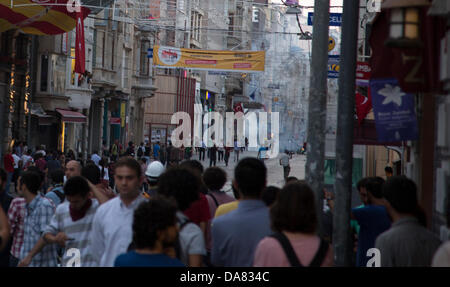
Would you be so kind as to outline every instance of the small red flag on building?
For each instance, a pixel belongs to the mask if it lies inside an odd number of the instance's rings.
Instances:
[[[75,72],[80,74],[84,74],[85,70],[85,46],[84,27],[83,14],[80,10],[80,12],[76,12],[76,22],[77,20],[76,29],[76,34],[75,55]]]
[[[370,89],[368,89],[368,96],[366,97],[362,95],[358,92],[357,91],[355,100],[356,106],[356,112],[358,120],[359,126],[372,109],[372,101],[370,91]]]

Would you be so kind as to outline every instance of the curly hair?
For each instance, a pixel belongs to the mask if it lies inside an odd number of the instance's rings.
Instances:
[[[167,200],[159,197],[160,198],[154,198],[142,203],[135,211],[132,227],[133,231],[133,241],[134,247],[138,249],[149,248],[153,248],[158,238],[158,232],[165,230],[169,227],[176,225],[176,207]]]
[[[221,190],[224,185],[225,185],[227,178],[227,176],[224,170],[218,167],[209,167],[211,168],[207,168],[203,175],[203,180],[205,184],[209,190],[216,191]]]
[[[183,211],[189,208],[191,204],[195,201],[199,199],[199,193],[201,185],[199,177],[194,174],[194,172],[188,169],[179,167],[172,167],[162,174],[159,179],[158,194],[162,195],[168,198],[173,198],[176,200],[179,210]]]
[[[272,229],[279,232],[283,231],[307,233],[310,234],[316,231],[318,220],[315,209],[315,199],[314,194],[310,187],[306,184],[301,182],[295,182],[285,185],[283,188],[278,194],[278,196],[270,211]]]

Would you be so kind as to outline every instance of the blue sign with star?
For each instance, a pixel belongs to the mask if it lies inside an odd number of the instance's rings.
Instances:
[[[396,79],[374,79],[370,81],[372,101],[378,140],[380,142],[394,142],[412,140],[418,140],[418,128],[415,107],[414,95],[403,92]]]

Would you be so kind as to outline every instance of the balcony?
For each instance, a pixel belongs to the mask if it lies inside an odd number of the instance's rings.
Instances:
[[[112,88],[116,88],[117,86],[116,76],[117,72],[114,70],[108,70],[110,69],[96,67],[93,70],[92,86],[95,87]]]
[[[135,76],[137,75],[133,76],[133,82],[132,86],[133,94],[137,96],[139,98],[149,98],[154,96],[154,92],[158,89],[153,85],[153,80],[154,78],[150,76]]]

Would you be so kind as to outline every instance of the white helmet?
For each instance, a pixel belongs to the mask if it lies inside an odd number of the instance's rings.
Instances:
[[[151,180],[157,180],[159,177],[164,171],[164,167],[161,162],[157,161],[153,161],[147,168],[145,175]]]

